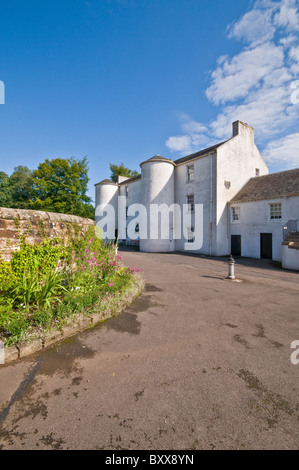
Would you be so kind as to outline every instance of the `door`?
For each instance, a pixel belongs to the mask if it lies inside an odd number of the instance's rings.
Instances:
[[[231,255],[234,256],[241,256],[241,235],[231,235]]]
[[[260,236],[260,248],[261,258],[266,259],[272,259],[272,233],[261,233]]]

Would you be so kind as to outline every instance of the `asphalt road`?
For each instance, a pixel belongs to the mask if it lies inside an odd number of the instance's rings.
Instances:
[[[172,254],[146,254],[132,251],[123,253],[125,264],[143,267],[146,286],[143,294],[122,314],[51,348],[24,359],[0,368],[0,449],[148,449],[152,450],[175,449],[299,449],[298,405],[299,367],[291,362],[291,342],[299,339],[298,309],[299,305],[299,273],[283,271],[273,267],[271,263],[255,260],[238,260],[236,266],[237,283],[226,280],[227,260]]]

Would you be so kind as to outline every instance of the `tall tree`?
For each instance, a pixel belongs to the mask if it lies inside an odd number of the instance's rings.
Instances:
[[[24,209],[29,208],[29,201],[31,197],[33,188],[32,171],[28,167],[19,165],[20,166],[15,167],[13,172],[10,178],[10,182],[12,194],[12,207],[17,208]]]
[[[33,171],[33,189],[32,196],[30,200],[30,206],[34,209],[76,215],[84,217],[94,217],[94,209],[90,199],[86,194],[88,187],[88,171],[86,158],[79,160],[74,158],[66,159],[57,158],[52,160],[46,159],[43,163],[39,164],[38,169]]]
[[[8,175],[4,172],[0,171],[0,207],[12,207],[12,193],[10,179]]]
[[[117,184],[118,176],[124,176],[129,178],[131,177],[138,176],[138,172],[136,170],[132,170],[124,166],[124,163],[119,164],[121,165],[111,164],[110,162],[111,180]]]
[[[0,206],[4,207],[15,208],[28,208],[29,200],[31,196],[32,190],[32,172],[25,166],[19,166],[14,168],[13,174],[9,177],[5,172],[0,172]]]

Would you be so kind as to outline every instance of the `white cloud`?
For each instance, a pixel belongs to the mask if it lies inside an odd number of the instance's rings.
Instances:
[[[207,127],[201,123],[194,120],[189,116],[185,113],[181,113],[179,116],[180,118],[182,130],[188,133],[196,133],[194,134],[205,132],[207,131]]]
[[[177,152],[188,152],[191,146],[191,140],[190,136],[186,135],[181,135],[183,136],[173,136],[168,138],[165,144],[170,150]]]
[[[298,45],[290,48],[289,52],[289,56],[291,60],[291,64],[290,69],[293,74],[297,76],[299,73],[299,45]]]
[[[271,137],[275,132],[285,130],[289,125],[293,124],[294,120],[298,114],[298,107],[291,104],[291,89],[287,86],[263,89],[251,95],[247,101],[237,105],[225,107],[219,115],[216,120],[211,123],[212,132],[219,138],[225,138],[231,128],[231,123],[236,120],[240,120],[247,123],[256,129],[256,134],[259,139],[264,138]]]
[[[208,137],[204,134],[208,132],[208,128],[201,123],[194,120],[188,115],[185,113],[180,113],[179,118],[181,126],[181,130],[186,134],[181,135],[173,136],[168,139],[165,144],[172,152],[178,152],[182,154],[191,153],[197,150],[199,146],[205,145],[208,141]]]
[[[228,37],[230,38],[243,39],[247,42],[257,44],[262,42],[267,41],[273,38],[275,33],[275,28],[271,21],[272,10],[262,10],[255,8],[248,12],[238,21],[237,21],[228,27],[229,32]]]
[[[289,47],[290,45],[296,41],[298,41],[298,38],[294,35],[289,35],[280,39],[280,43],[285,47]]]
[[[299,63],[299,46],[295,46],[297,47],[292,47],[289,52],[289,55],[291,58]]]
[[[224,103],[228,101],[232,101],[246,96],[251,89],[260,85],[261,80],[271,75],[274,71],[282,66],[284,57],[282,46],[276,46],[271,43],[266,43],[247,50],[243,51],[231,59],[225,59],[212,74],[212,85],[206,90],[206,94],[209,100],[216,104]]]
[[[286,28],[288,32],[294,31],[298,32],[299,26],[299,21],[298,0],[282,0],[280,3],[279,11],[275,14],[274,19],[274,24],[280,27]]]
[[[272,137],[277,133],[281,134],[294,125],[299,116],[299,105],[295,105],[291,98],[294,91],[291,86],[299,72],[298,0],[284,0],[278,1],[262,0],[256,2],[251,10],[229,28],[229,38],[245,39],[250,44],[233,57],[222,56],[215,70],[212,74],[212,82],[206,91],[207,96],[211,102],[217,105],[223,104],[217,117],[210,125],[211,132],[219,138],[226,138],[231,129],[232,122],[239,119],[255,127],[258,140],[264,145]],[[262,21],[267,31],[263,33]]]
[[[218,58],[216,69],[210,74],[211,79],[206,91],[206,95],[210,102],[218,107],[218,116],[207,125],[195,121],[185,114],[180,115],[182,134],[169,138],[166,144],[172,151],[190,153],[218,141],[230,138],[232,122],[240,120],[254,127],[259,147],[265,149],[265,157],[270,161],[280,162],[285,166],[299,166],[298,147],[299,149],[298,134],[292,134],[281,137],[283,133],[292,132],[299,117],[299,104],[296,92],[299,70],[299,0],[257,0],[250,11],[246,12],[241,18],[228,27],[228,38],[245,41],[235,56],[222,55]],[[275,137],[275,142],[268,143]]]
[[[263,153],[263,156],[267,163],[271,164],[278,163],[284,163],[290,168],[294,168],[299,167],[299,133],[295,133],[283,137],[268,144]]]

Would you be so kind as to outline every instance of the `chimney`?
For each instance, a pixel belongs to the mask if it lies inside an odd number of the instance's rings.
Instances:
[[[233,122],[232,126],[233,130],[233,137],[235,137],[237,135],[243,135],[241,136],[249,135],[254,141],[254,128],[243,122],[238,120],[238,121]]]

